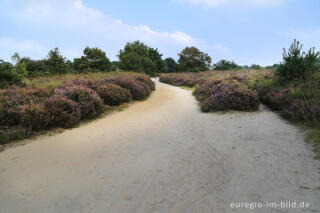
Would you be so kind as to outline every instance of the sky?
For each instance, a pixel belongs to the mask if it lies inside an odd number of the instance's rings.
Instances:
[[[212,56],[212,62],[215,63],[221,59],[232,60],[241,65],[259,64],[264,66],[279,63],[282,59],[283,48],[288,48],[295,37],[303,43],[305,50],[315,46],[318,51],[320,47],[320,0],[152,0],[47,0],[0,0],[0,58],[9,61],[14,52],[18,52],[22,56],[26,56],[36,59],[44,59],[51,48],[58,47],[63,55],[71,60],[76,57],[83,55],[83,50],[86,46],[102,48],[111,60],[118,60],[117,56],[120,50],[128,42],[139,40],[154,48],[157,48],[163,54],[163,58],[169,57],[178,58],[178,54],[185,46],[195,46]]]

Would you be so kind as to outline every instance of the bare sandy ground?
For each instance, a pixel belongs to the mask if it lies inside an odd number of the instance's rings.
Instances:
[[[21,146],[8,149],[0,153],[0,213],[7,213],[92,213],[180,213],[279,212],[320,212],[320,188],[319,161],[313,160],[313,154],[310,147],[304,141],[304,132],[280,119],[277,115],[262,107],[259,112],[251,113],[204,114],[200,112],[194,99],[189,91],[163,84],[157,82],[157,89],[148,100],[136,103],[126,110],[77,128],[52,136],[41,136],[34,142]],[[249,202],[258,205],[276,201],[277,208],[258,207],[251,210],[247,208],[232,208],[233,203]],[[281,201],[309,202],[311,206],[307,208],[281,208]]]

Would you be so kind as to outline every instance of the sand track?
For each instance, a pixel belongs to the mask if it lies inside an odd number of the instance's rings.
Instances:
[[[10,148],[0,153],[0,213],[58,213],[79,213],[83,212],[106,213],[143,213],[147,212],[176,213],[184,212],[188,213],[271,212],[320,212],[320,188],[319,161],[313,160],[313,154],[309,146],[304,143],[304,133],[297,128],[280,119],[277,115],[261,106],[260,112],[250,113],[205,114],[200,112],[191,92],[157,82],[157,89],[148,100],[136,103],[126,110],[71,130],[52,136],[41,136],[35,141],[22,146]],[[230,202],[279,202],[282,201],[306,201],[311,203],[310,209],[266,208],[251,210],[243,208],[234,210],[230,206]]]

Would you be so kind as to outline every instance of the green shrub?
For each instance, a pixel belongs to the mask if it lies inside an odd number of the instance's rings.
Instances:
[[[74,59],[76,66],[77,71],[82,72],[97,72],[99,71],[108,72],[112,70],[112,65],[105,52],[100,49],[96,47],[94,48],[86,47],[83,52],[85,54],[79,59]]]
[[[214,70],[232,70],[239,69],[242,67],[235,63],[235,62],[222,59],[223,60],[221,60],[215,64],[213,66]]]
[[[288,52],[284,48],[283,58],[284,62],[279,65],[276,69],[275,73],[281,83],[285,84],[295,80],[304,80],[308,79],[313,76],[313,75],[317,70],[316,63],[319,62],[319,56],[320,52],[315,52],[315,48],[311,49],[306,53],[302,51],[302,45],[299,41],[295,40],[294,41],[288,51]]]
[[[32,59],[28,57],[24,57],[19,60],[19,63],[24,63],[26,65],[26,69],[28,77],[34,77],[42,73],[44,73],[45,69],[43,62],[43,61],[36,60],[32,60]]]
[[[3,88],[14,84],[19,85],[21,84],[23,77],[27,76],[26,67],[24,64],[16,64],[16,66],[13,66],[11,63],[5,62],[2,60],[0,60],[0,88]]]
[[[57,47],[52,50],[50,50],[48,54],[47,59],[44,60],[44,62],[48,69],[50,73],[54,73],[61,74],[66,73],[68,67],[66,61],[67,63],[65,56],[64,58]]]

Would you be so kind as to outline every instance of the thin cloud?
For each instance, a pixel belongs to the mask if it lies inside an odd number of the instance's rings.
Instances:
[[[33,40],[16,40],[11,38],[5,37],[1,38],[0,39],[0,54],[3,55],[7,55],[3,52],[4,50],[7,54],[9,52],[11,55],[16,52],[18,53],[22,56],[27,56],[32,55],[37,57],[43,57],[47,52],[48,48],[42,45],[38,42]],[[10,56],[6,56],[8,57],[2,59],[9,60],[10,60]]]
[[[84,46],[97,46],[105,50],[112,60],[116,60],[116,56],[120,48],[123,48],[126,42],[130,41],[139,40],[144,42],[153,47],[159,47],[159,50],[167,56],[175,57],[176,53],[186,46],[194,45],[199,47],[203,46],[205,42],[186,33],[178,30],[171,31],[157,31],[146,25],[133,25],[126,23],[120,19],[111,17],[97,9],[91,8],[86,5],[80,0],[49,0],[45,1],[41,0],[5,0],[6,13],[13,22],[38,33],[40,43],[50,44],[51,48],[55,46],[64,47],[64,52],[68,58],[79,57]],[[80,53],[78,56],[71,53]],[[35,54],[30,57],[39,57]],[[6,51],[11,52],[11,48]],[[31,39],[37,40],[31,36]]]
[[[96,35],[99,33],[104,35],[110,39],[134,40],[138,39],[148,41],[152,43],[159,43],[157,42],[168,43],[178,45],[191,45],[196,44],[198,40],[187,34],[179,31],[169,32],[159,32],[152,30],[149,26],[141,25],[134,26],[124,23],[122,20],[109,17],[98,10],[88,7],[80,0],[63,0],[50,1],[30,0],[26,6],[22,8],[20,7],[17,15],[21,21],[26,22],[55,27],[69,29],[76,31],[87,33],[89,32]]]
[[[257,7],[276,6],[280,5],[286,1],[287,0],[173,0],[174,2],[187,3],[194,5],[201,5],[213,8],[220,7]]]

